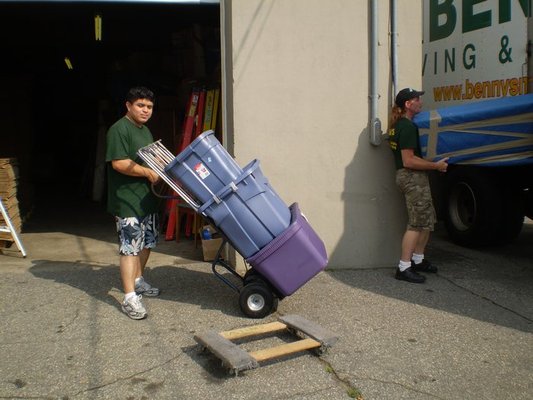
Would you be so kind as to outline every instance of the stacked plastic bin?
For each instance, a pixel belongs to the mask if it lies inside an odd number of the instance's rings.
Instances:
[[[259,160],[254,160],[243,168],[238,165],[216,138],[213,131],[206,131],[197,138],[164,169],[166,173],[185,187],[202,205],[198,211],[210,218],[231,244],[245,259],[251,266],[271,283],[282,296],[290,295],[327,266],[327,256],[324,244],[301,213],[296,203],[289,208],[277,194],[261,171]]]

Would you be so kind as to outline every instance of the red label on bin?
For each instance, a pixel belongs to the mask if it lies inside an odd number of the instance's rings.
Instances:
[[[195,172],[199,175],[201,179],[203,179],[207,178],[210,174],[209,170],[202,164],[204,163],[197,163],[194,168]]]

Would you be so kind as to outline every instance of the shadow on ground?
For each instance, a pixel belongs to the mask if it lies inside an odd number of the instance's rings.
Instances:
[[[196,305],[204,309],[218,310],[228,315],[235,316],[242,316],[238,304],[238,294],[214,276],[207,267],[205,271],[198,271],[194,269],[167,265],[151,268],[146,268],[145,276],[156,286],[162,290],[158,299],[179,303]],[[29,270],[35,277],[71,286],[85,292],[96,299],[112,306],[120,308],[120,303],[116,300],[122,298],[122,287],[117,265],[107,265],[76,262],[62,262],[47,260],[35,260]],[[113,292],[120,293],[114,296]]]
[[[329,270],[330,274],[336,279],[350,286],[388,297],[452,313],[498,325],[533,333],[533,255],[533,224],[525,224],[523,232],[515,242],[506,246],[469,249],[455,245],[448,240],[445,232],[439,229],[433,236],[426,252],[427,257],[440,269],[437,274],[426,274],[427,282],[421,285],[408,283],[394,279],[394,265],[390,268],[361,270],[357,271]],[[476,305],[472,304],[474,298]]]

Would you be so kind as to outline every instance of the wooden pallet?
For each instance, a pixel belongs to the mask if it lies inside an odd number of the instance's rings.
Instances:
[[[223,365],[236,375],[241,371],[258,368],[261,362],[278,358],[300,352],[313,349],[320,355],[339,339],[335,334],[298,315],[289,315],[281,317],[275,322],[246,327],[223,332],[209,331],[203,334],[195,335],[194,338],[203,349],[207,349],[222,361]],[[273,347],[251,352],[247,352],[232,341],[282,332],[288,331],[301,339],[297,341]]]

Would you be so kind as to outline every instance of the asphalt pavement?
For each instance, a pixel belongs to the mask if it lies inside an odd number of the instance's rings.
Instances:
[[[151,257],[145,278],[163,290],[158,298],[144,298],[149,317],[138,322],[128,318],[119,310],[122,294],[118,271],[115,239],[105,217],[88,219],[40,220],[21,236],[29,256],[23,259],[14,251],[0,256],[0,316],[2,323],[0,338],[0,399],[125,399],[289,399],[293,400],[348,399],[532,399],[533,389],[533,226],[529,220],[516,243],[504,247],[474,250],[461,248],[449,243],[441,230],[434,235],[426,255],[440,268],[438,274],[428,274],[426,284],[413,284],[393,279],[393,268],[343,269],[328,268],[281,302],[278,311],[262,320],[246,319],[239,309],[237,293],[214,277],[208,263],[199,261],[202,252],[189,240],[162,242]],[[232,375],[211,352],[201,352],[193,336],[210,330],[223,331],[275,321],[282,315],[297,314],[337,334],[340,340],[322,356],[309,351],[262,363],[259,368]],[[246,352],[271,347],[294,340],[288,333],[238,343]]]

